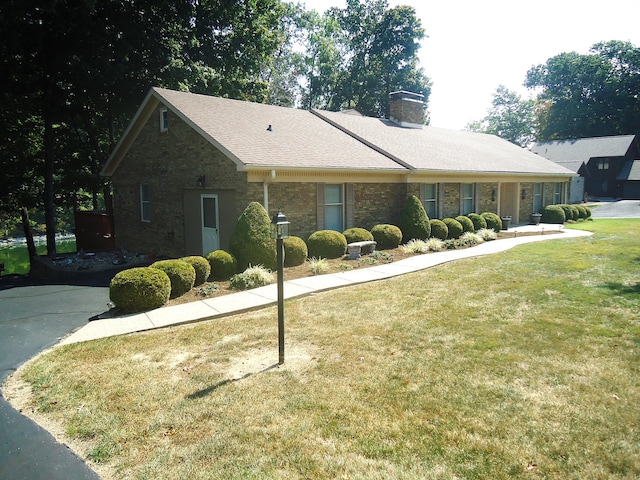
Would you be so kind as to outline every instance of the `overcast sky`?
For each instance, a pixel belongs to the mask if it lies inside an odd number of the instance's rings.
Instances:
[[[531,93],[522,86],[527,72],[532,66],[544,63],[551,57],[564,52],[587,53],[592,45],[601,41],[619,40],[632,42],[636,47],[640,47],[640,0],[612,0],[605,2],[589,2],[573,0],[540,0],[525,3],[517,0],[435,0],[387,0],[390,6],[409,5],[414,7],[428,37],[423,40],[419,55],[421,65],[433,83],[429,104],[432,126],[462,130],[470,121],[482,119],[490,106],[492,95],[500,84],[517,91],[527,99]],[[346,0],[301,0],[308,8],[322,13],[334,6],[342,8],[346,7]]]

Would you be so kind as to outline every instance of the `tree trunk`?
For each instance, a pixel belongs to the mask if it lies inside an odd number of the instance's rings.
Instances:
[[[27,244],[28,252],[29,256],[30,264],[31,265],[33,259],[37,254],[32,232],[30,226],[28,213],[27,209],[23,206],[21,214],[23,227]]]
[[[44,172],[44,202],[47,248],[47,255],[50,257],[56,257],[56,241],[55,236],[56,232],[55,217],[54,192],[54,158],[55,154],[54,147],[54,138],[52,113],[52,86],[46,86],[43,97],[44,143],[45,169]]]

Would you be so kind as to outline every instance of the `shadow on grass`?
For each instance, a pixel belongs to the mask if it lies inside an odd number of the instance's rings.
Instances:
[[[616,294],[620,295],[629,294],[640,294],[640,283],[636,283],[635,285],[625,285],[618,282],[608,282],[601,285],[601,286],[610,290]]]
[[[251,372],[246,374],[241,377],[232,379],[226,379],[211,386],[201,390],[195,392],[191,394],[186,397],[187,399],[192,400],[203,398],[213,393],[220,388],[233,383],[243,380],[252,376],[256,374],[264,373],[277,368],[281,365],[275,364],[261,370],[257,372]]]

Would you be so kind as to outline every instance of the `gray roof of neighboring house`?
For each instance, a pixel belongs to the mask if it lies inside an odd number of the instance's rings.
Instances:
[[[531,150],[536,153],[552,161],[563,164],[577,173],[582,163],[587,163],[591,158],[612,157],[624,157],[633,143],[635,135],[622,135],[617,136],[595,137],[579,139],[559,140],[547,142],[541,142],[534,144]]]
[[[343,130],[418,171],[436,171],[525,174],[571,175],[572,172],[560,166],[496,136],[465,131],[452,130],[426,126],[421,129],[410,129],[400,127],[388,120],[359,116],[347,115],[337,112],[311,110],[315,114],[326,119]]]
[[[626,161],[617,177],[617,180],[640,181],[640,160],[630,160]]]
[[[239,169],[254,168],[327,169],[398,172],[425,171],[477,173],[536,174],[566,176],[574,174],[569,170],[497,137],[490,135],[428,127],[421,129],[400,128],[388,120],[316,110],[309,111],[182,92],[154,87],[148,94],[102,170],[102,175],[111,175],[132,145],[141,127],[157,109],[158,104],[163,104],[236,163]]]

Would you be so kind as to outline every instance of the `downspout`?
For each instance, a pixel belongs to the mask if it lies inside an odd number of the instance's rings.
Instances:
[[[269,211],[269,190],[268,186],[274,180],[276,176],[276,171],[271,169],[270,175],[265,177],[263,181],[263,206],[268,213]]]

